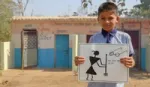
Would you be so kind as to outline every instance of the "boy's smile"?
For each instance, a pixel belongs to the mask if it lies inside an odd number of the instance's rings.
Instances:
[[[115,12],[113,11],[105,11],[101,13],[100,14],[98,18],[98,20],[103,29],[109,32],[116,27],[117,22],[118,24],[119,18]]]

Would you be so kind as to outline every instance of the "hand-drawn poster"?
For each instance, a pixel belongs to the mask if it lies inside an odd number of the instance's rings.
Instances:
[[[128,82],[128,78],[129,72],[128,68],[127,68],[122,64],[120,62],[120,58],[122,58],[129,55],[129,48],[127,44],[96,44],[89,43],[85,44],[79,44],[79,56],[81,56],[85,58],[85,60],[84,64],[79,65],[78,72],[78,78],[80,81],[93,82],[109,82],[113,83],[120,82]]]

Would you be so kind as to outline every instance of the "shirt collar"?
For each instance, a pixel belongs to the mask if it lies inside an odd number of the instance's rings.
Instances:
[[[114,29],[110,32],[105,31],[107,30],[102,29],[102,35],[105,37],[109,34],[113,36],[116,34],[117,30],[115,29]]]

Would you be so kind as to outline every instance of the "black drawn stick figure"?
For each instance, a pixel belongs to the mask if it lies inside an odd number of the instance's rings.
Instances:
[[[91,65],[87,71],[86,72],[87,76],[86,80],[88,80],[90,74],[91,76],[91,80],[93,80],[93,75],[97,75],[97,74],[93,68],[93,66],[92,65],[96,63],[98,63],[96,64],[100,67],[105,67],[105,65],[106,64],[102,64],[101,58],[96,57],[98,54],[99,56],[99,51],[93,51],[94,53],[94,57],[92,56],[90,56],[90,59],[89,57]],[[103,65],[104,65],[104,66],[100,66],[97,61],[100,60],[100,64]]]

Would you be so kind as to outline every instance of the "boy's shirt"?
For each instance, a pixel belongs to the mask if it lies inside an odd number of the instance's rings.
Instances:
[[[89,43],[104,43],[119,44],[129,44],[129,56],[132,56],[134,53],[133,47],[132,45],[131,38],[128,34],[124,32],[118,31],[115,29],[114,29],[109,33],[106,31],[102,29],[102,31],[95,34],[90,38]],[[89,82],[88,87],[124,87],[124,83],[111,83],[97,82]]]

